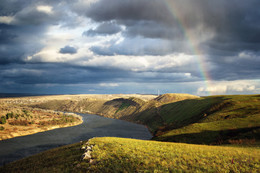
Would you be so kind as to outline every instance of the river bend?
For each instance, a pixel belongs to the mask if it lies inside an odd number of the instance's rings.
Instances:
[[[87,140],[93,137],[120,137],[140,139],[151,139],[152,135],[151,135],[146,127],[141,125],[120,120],[112,119],[107,118],[95,115],[85,114],[80,114],[83,118],[83,123],[79,125],[71,127],[61,128],[43,132],[38,133],[26,136],[17,137],[10,139],[0,141],[0,166],[13,161],[44,151],[49,149],[58,147],[64,145],[75,143],[80,141]]]

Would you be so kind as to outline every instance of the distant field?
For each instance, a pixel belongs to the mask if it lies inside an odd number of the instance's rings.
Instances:
[[[92,156],[94,160],[93,164],[88,163],[88,161],[79,161],[83,152],[79,143],[47,151],[28,158],[17,161],[0,168],[0,172],[83,172],[249,172],[251,173],[258,172],[260,167],[260,149],[252,147],[227,147],[174,143],[138,140],[118,138],[104,138],[94,138],[90,140],[90,143],[95,145],[93,149]]]

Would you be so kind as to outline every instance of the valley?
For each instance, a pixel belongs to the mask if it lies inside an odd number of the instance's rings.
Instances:
[[[20,169],[30,172],[32,171],[43,172],[47,171],[56,172],[110,172],[115,169],[118,172],[124,171],[129,172],[155,171],[162,172],[174,172],[178,171],[191,172],[258,172],[260,165],[260,155],[259,151],[260,137],[260,95],[225,95],[201,97],[185,94],[165,94],[160,96],[150,95],[69,95],[20,98],[21,105],[26,106],[30,109],[34,109],[72,112],[94,114],[109,118],[133,122],[139,124],[145,125],[153,135],[152,140],[142,140],[108,137],[91,138],[88,142],[94,145],[92,154],[94,161],[85,160],[81,160],[82,151],[77,149],[81,147],[82,143],[70,145],[55,149],[8,164],[0,169],[10,172],[15,172]],[[33,163],[34,167],[30,167],[29,163]],[[47,169],[45,163],[49,165]]]

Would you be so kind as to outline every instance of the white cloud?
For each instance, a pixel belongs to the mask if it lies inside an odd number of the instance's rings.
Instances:
[[[135,72],[156,71],[167,71],[178,72],[178,70],[174,68],[182,67],[187,65],[191,65],[195,63],[196,63],[194,57],[189,55],[181,54],[171,54],[173,55],[157,56],[130,56],[124,55],[106,56],[102,56],[92,55],[92,59],[83,60],[79,62],[82,65],[88,66],[101,67],[103,66],[117,68]],[[185,72],[188,74],[185,74],[189,76],[192,75],[188,72]]]
[[[116,83],[102,83],[100,84],[99,85],[99,86],[104,87],[118,87],[120,85]]]
[[[244,91],[253,91],[257,88],[255,87],[257,86],[249,84],[245,84],[243,85],[233,85],[229,86],[228,90],[229,89],[231,91],[243,92]]]
[[[239,53],[238,56],[239,58],[244,59],[251,59],[256,57],[257,56],[253,53],[248,51],[243,51]]]
[[[215,85],[217,86],[202,87],[198,88],[198,92],[200,93],[207,92],[214,94],[222,94],[226,93],[227,89],[227,86],[223,85]]]
[[[7,24],[9,24],[13,22],[14,21],[14,17],[12,16],[0,16],[0,23]]]
[[[41,76],[43,72],[42,70],[32,69],[20,68],[22,69],[13,69],[3,70],[2,73],[3,75],[10,76],[17,76],[31,74],[29,75]]]
[[[207,87],[203,86],[198,88],[197,93],[200,95],[204,95],[208,93],[212,95],[221,94],[249,94],[247,93],[255,94],[253,93],[257,94],[260,90],[260,85],[259,81],[243,80],[240,80],[236,81],[222,81],[208,82],[208,86]]]
[[[41,12],[43,12],[49,14],[53,13],[52,8],[54,7],[43,5],[39,5],[41,6],[37,6],[36,9]]]

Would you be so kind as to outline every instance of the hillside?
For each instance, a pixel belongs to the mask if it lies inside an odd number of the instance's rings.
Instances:
[[[161,115],[165,120],[165,126],[158,129],[160,129],[157,133],[154,139],[162,141],[170,141],[194,143],[218,144],[229,143],[259,143],[260,137],[260,95],[249,95],[247,96],[221,96],[207,97],[194,100],[187,100],[180,102],[173,103],[161,106]]]
[[[148,100],[143,100],[140,98],[131,97],[117,98],[110,100],[92,99],[86,98],[79,100],[52,100],[33,106],[48,109],[75,112],[98,114],[106,117],[120,119],[142,124],[146,125],[154,135],[156,140],[194,143],[203,144],[217,144],[240,143],[259,143],[260,111],[260,95],[222,96],[200,97],[190,95],[180,94],[165,94],[156,98]]]
[[[0,168],[0,172],[18,173],[19,172],[250,172],[254,173],[259,171],[260,164],[260,152],[259,148],[249,148],[214,146],[160,142],[118,138],[107,138],[94,138],[89,141],[89,145],[95,145],[92,149],[91,156],[93,158],[90,163],[88,160],[81,160],[81,156],[85,152],[79,148],[83,145],[79,143],[54,149],[23,159],[6,165],[6,166]]]
[[[138,118],[134,118],[144,115],[142,114],[146,111],[151,109],[162,105],[168,103],[176,102],[181,100],[198,98],[200,97],[187,94],[164,94],[158,97],[146,95],[142,96],[143,95],[122,95],[110,96],[104,95],[104,98],[100,95],[94,99],[92,95],[82,95],[79,97],[69,97],[65,98],[56,96],[55,99],[47,99],[39,104],[31,105],[35,107],[54,110],[74,112],[85,113],[89,113],[101,115],[106,117],[113,118],[121,119],[131,121],[138,122]]]

